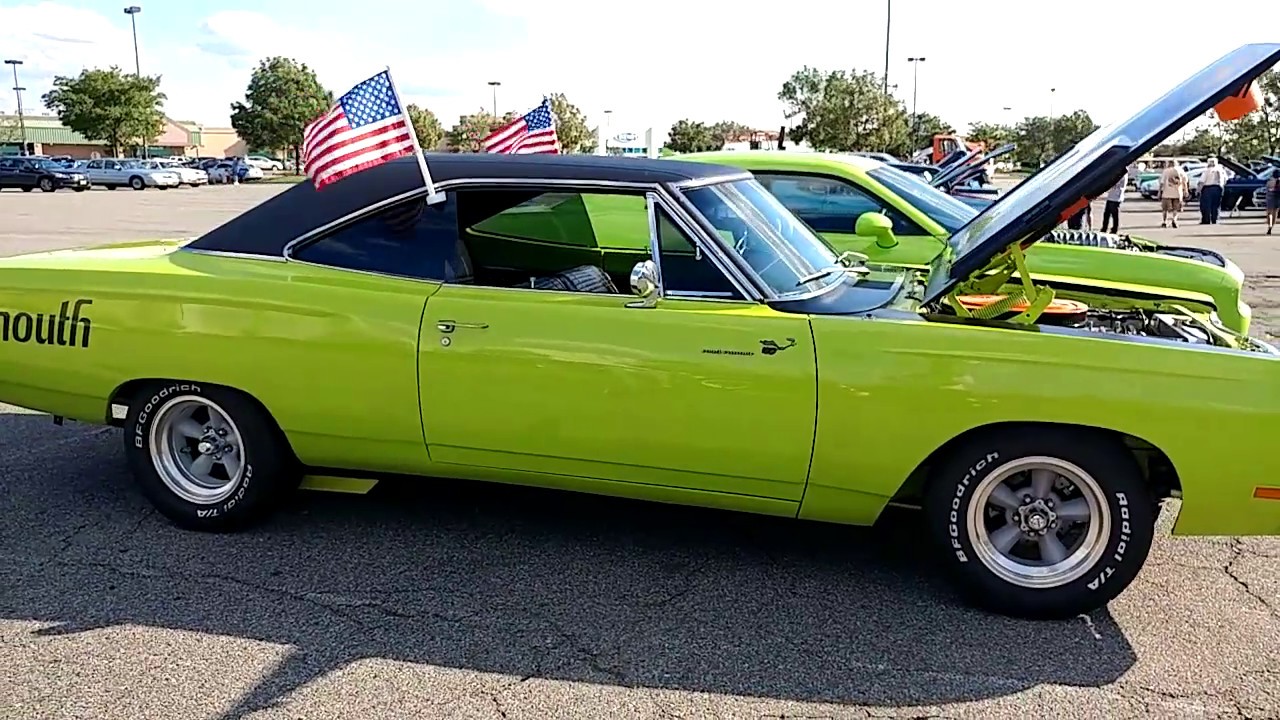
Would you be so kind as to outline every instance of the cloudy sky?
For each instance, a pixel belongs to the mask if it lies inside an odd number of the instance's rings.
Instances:
[[[169,116],[216,126],[228,124],[229,102],[240,99],[256,61],[274,53],[294,57],[315,68],[322,82],[337,93],[388,65],[407,99],[433,109],[448,126],[461,114],[491,105],[489,80],[499,80],[498,110],[527,110],[547,92],[563,91],[596,122],[611,108],[613,129],[665,128],[682,116],[707,121],[729,119],[764,128],[782,124],[782,107],[775,97],[782,82],[799,67],[884,69],[886,8],[885,0],[789,0],[777,3],[712,0],[651,0],[609,4],[596,0],[361,0],[141,0],[138,27],[142,72],[162,75]],[[1164,12],[1166,5],[1108,0],[1081,0],[1063,5],[1007,0],[974,0],[960,4],[930,0],[893,0],[889,80],[909,106],[912,90],[911,55],[927,58],[919,67],[919,106],[962,128],[977,120],[1005,121],[1083,107],[1102,123],[1118,119],[1139,100],[1148,101],[1237,44],[1280,38],[1280,4],[1250,3],[1246,22],[1228,21],[1229,30],[1202,37],[1189,14]],[[77,74],[82,67],[118,65],[131,70],[134,62],[129,20],[120,1],[35,2],[0,0],[0,55],[25,61],[20,70],[27,106],[35,106],[56,75]],[[14,92],[0,90],[0,112],[15,109]]]

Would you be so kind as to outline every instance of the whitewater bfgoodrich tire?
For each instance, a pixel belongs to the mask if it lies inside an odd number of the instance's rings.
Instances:
[[[1149,553],[1158,506],[1133,457],[1117,438],[1083,430],[1035,427],[997,430],[969,439],[947,454],[933,471],[924,498],[925,518],[934,552],[961,595],[972,605],[1001,614],[1032,619],[1061,619],[1100,609],[1122,592],[1137,577]]]
[[[142,491],[160,513],[182,528],[219,533],[241,529],[264,520],[288,499],[301,480],[301,470],[282,432],[261,405],[243,393],[224,387],[184,381],[153,383],[132,396],[124,428],[124,440],[129,466]]]

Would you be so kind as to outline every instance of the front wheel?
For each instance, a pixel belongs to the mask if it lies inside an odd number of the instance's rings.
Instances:
[[[140,176],[134,176],[128,181],[131,188],[136,191],[140,191],[145,189],[145,181]]]
[[[1133,457],[1118,440],[1077,430],[1010,430],[973,439],[948,455],[932,475],[925,497],[925,513],[935,548],[961,594],[972,604],[1001,614],[1038,619],[1057,619],[1095,611],[1120,594],[1136,577],[1150,550],[1158,508]]]
[[[56,188],[51,178],[41,178],[39,181],[39,189],[43,192],[54,192]]]
[[[219,532],[240,529],[264,519],[287,499],[302,479],[300,468],[282,432],[263,408],[247,396],[228,388],[188,382],[155,383],[131,400],[124,435],[127,459],[143,493],[162,514],[179,526],[188,529]]]

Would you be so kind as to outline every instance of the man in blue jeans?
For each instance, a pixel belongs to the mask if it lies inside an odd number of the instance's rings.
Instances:
[[[1226,179],[1225,172],[1217,163],[1217,158],[1209,157],[1205,168],[1201,174],[1198,187],[1201,216],[1200,224],[1217,224],[1221,207],[1224,186]]]

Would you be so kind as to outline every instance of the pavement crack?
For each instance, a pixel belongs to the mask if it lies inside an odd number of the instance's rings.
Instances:
[[[1253,555],[1245,545],[1241,538],[1232,538],[1231,545],[1231,556],[1223,567],[1225,574],[1229,577],[1248,595],[1258,602],[1272,616],[1280,619],[1280,609],[1274,605],[1239,574],[1235,564],[1248,555]]]
[[[642,606],[648,608],[657,608],[672,604],[689,595],[693,590],[696,584],[696,578],[707,567],[708,561],[703,560],[693,564],[682,573],[675,589],[659,598],[641,601]]]

